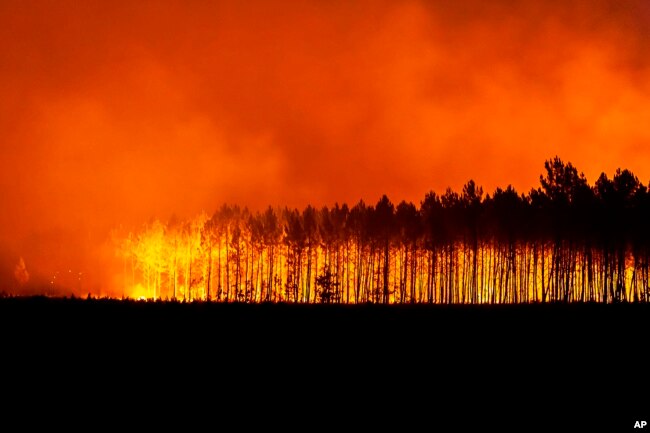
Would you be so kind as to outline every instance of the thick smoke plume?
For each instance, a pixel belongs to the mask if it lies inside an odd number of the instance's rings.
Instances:
[[[385,192],[394,200],[417,200],[430,190],[457,189],[472,177],[488,191],[510,184],[524,192],[536,184],[542,161],[556,153],[582,168],[590,181],[620,166],[629,168],[645,182],[650,178],[650,82],[648,73],[650,9],[646,1],[416,1],[304,2],[280,1],[224,2],[180,1],[10,1],[0,3],[0,247],[7,284],[13,279],[10,271],[21,255],[30,265],[30,286],[48,285],[57,272],[82,273],[73,290],[83,292],[109,290],[111,252],[104,246],[112,227],[136,228],[152,218],[186,217],[202,210],[212,213],[221,202],[239,203],[257,210],[267,204],[299,206],[375,199]]]

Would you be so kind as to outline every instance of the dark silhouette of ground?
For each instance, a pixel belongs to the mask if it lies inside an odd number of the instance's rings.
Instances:
[[[149,302],[34,297],[0,299],[0,325],[4,359],[12,364],[6,372],[21,368],[66,382],[93,382],[113,371],[121,387],[144,380],[148,390],[176,401],[197,400],[202,393],[254,407],[278,404],[290,418],[294,412],[329,419],[348,412],[364,417],[390,413],[406,420],[426,420],[428,426],[452,426],[451,430],[508,426],[528,431],[527,425],[560,430],[580,427],[581,431],[612,426],[611,431],[627,431],[639,413],[636,406],[648,392],[640,384],[648,368],[642,358],[650,323],[650,304],[556,304],[491,306],[389,305],[324,305]],[[120,395],[131,398],[124,388],[119,388]]]

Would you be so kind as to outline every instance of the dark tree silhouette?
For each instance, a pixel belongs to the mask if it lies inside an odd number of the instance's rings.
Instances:
[[[316,278],[316,285],[318,288],[318,296],[321,303],[327,303],[338,302],[339,299],[337,291],[338,283],[334,281],[334,277],[331,271],[329,265],[325,265],[323,273]]]
[[[361,201],[351,208],[344,204],[331,207],[277,210],[270,207],[260,214],[225,204],[210,218],[204,215],[190,221],[151,222],[138,232],[116,240],[123,260],[125,293],[144,292],[146,297],[154,297],[246,302],[445,303],[597,302],[649,301],[650,297],[650,192],[630,170],[617,170],[611,180],[604,172],[591,187],[582,173],[557,157],[545,162],[539,187],[521,195],[511,186],[486,194],[472,179],[465,184],[459,194],[448,188],[442,196],[430,191],[419,205],[402,201],[395,207],[385,194],[373,207]]]

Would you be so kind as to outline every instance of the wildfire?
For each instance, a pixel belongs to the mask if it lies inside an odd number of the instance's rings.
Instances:
[[[460,303],[504,303],[558,301],[596,301],[647,300],[650,296],[650,247],[644,237],[650,193],[629,171],[618,171],[611,181],[604,174],[592,188],[573,166],[556,159],[546,163],[547,177],[542,179],[542,188],[520,196],[510,187],[483,198],[483,191],[470,180],[461,194],[448,190],[442,197],[430,192],[419,208],[405,201],[395,207],[385,195],[374,207],[361,202],[352,208],[345,205],[317,210],[309,206],[302,211],[270,208],[262,213],[225,205],[210,218],[204,213],[189,221],[166,223],[157,220],[136,232],[115,239],[123,264],[124,294],[130,298],[255,302],[391,303],[414,302]]]

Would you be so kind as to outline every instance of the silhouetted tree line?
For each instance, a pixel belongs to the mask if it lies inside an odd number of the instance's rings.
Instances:
[[[361,201],[350,208],[346,204],[318,209],[308,206],[302,210],[283,208],[254,213],[245,208],[224,205],[211,217],[204,214],[190,221],[154,222],[118,241],[124,262],[124,284],[127,295],[174,299],[254,302],[393,303],[497,303],[594,301],[598,302],[647,301],[649,296],[650,192],[630,171],[618,169],[611,180],[603,173],[592,187],[573,165],[555,158],[545,163],[545,174],[540,176],[540,187],[521,195],[510,186],[487,195],[471,179],[459,193],[448,189],[442,196],[430,191],[419,206],[402,200],[396,207],[385,195],[373,206]]]

